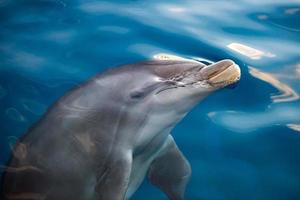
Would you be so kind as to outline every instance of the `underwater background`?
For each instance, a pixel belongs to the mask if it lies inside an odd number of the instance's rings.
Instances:
[[[100,1],[78,0],[0,0],[0,164],[2,173],[9,157],[11,148],[18,138],[45,113],[48,107],[67,91],[92,76],[110,67],[150,59],[156,54],[165,53],[202,60],[216,61],[226,58],[232,59],[241,66],[242,78],[235,88],[226,88],[211,95],[198,105],[173,131],[173,135],[179,147],[191,164],[193,172],[186,193],[186,200],[232,200],[236,199],[253,200],[295,200],[300,199],[300,8],[300,2],[296,0],[242,0],[238,1],[216,0],[172,0],[168,1],[150,0],[130,0]],[[134,200],[168,199],[163,193],[145,180],[142,185],[132,198]]]

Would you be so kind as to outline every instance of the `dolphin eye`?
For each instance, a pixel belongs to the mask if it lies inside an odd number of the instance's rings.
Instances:
[[[145,92],[141,91],[135,91],[131,93],[130,92],[130,97],[133,99],[140,99],[145,97],[146,96]]]
[[[147,84],[145,85],[141,88],[135,90],[130,93],[130,98],[133,99],[142,99],[146,97],[148,95],[160,88],[165,84],[167,83],[163,82],[159,82],[157,83]]]

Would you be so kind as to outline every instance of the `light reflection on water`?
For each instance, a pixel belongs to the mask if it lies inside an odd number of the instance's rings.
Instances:
[[[11,138],[18,138],[36,121],[40,118],[47,108],[68,90],[93,75],[112,66],[148,59],[159,53],[170,54],[210,62],[230,57],[242,67],[242,79],[235,89],[225,89],[210,96],[192,111],[175,129],[173,133],[178,145],[191,163],[193,170],[193,175],[187,190],[186,199],[273,199],[294,199],[299,196],[300,174],[299,167],[300,147],[299,143],[300,105],[299,97],[300,89],[300,45],[300,3],[296,0],[251,0],[231,1],[221,0],[211,1],[207,0],[201,1],[193,0],[181,1],[173,0],[166,2],[156,0],[146,1],[81,1],[58,0],[32,1],[0,0],[0,129],[1,165],[9,156]],[[167,199],[164,195],[145,182],[132,199]]]
[[[232,43],[227,45],[228,48],[233,50],[252,59],[256,60],[257,59],[261,59],[263,56],[268,57],[272,57],[270,58],[277,56],[269,52],[264,52],[254,48],[248,46],[244,44],[234,43]]]
[[[270,126],[287,125],[287,123],[300,123],[300,109],[296,109],[292,107],[279,107],[281,108],[269,109],[262,112],[254,112],[248,113],[232,111],[218,112],[211,112],[207,115],[217,124],[236,132],[252,132],[260,128],[266,127]],[[292,126],[288,126],[289,128]]]
[[[287,124],[287,128],[288,127],[293,130],[300,132],[300,124]]]
[[[283,102],[295,101],[299,99],[300,97],[298,93],[292,88],[288,85],[278,80],[274,75],[267,73],[261,71],[253,67],[249,67],[249,73],[253,76],[267,82],[279,90],[280,94],[274,95],[271,96],[271,98],[274,103]]]

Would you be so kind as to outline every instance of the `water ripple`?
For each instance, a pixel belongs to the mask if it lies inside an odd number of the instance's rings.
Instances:
[[[225,111],[211,112],[207,114],[212,120],[215,123],[235,132],[245,133],[249,132],[253,132],[261,128],[268,127],[276,125],[284,125],[298,123],[300,122],[300,109],[291,107],[282,107],[278,108],[272,108],[262,112],[249,112]]]
[[[250,71],[249,71],[251,75],[264,81],[267,82],[273,86],[281,92],[281,94],[277,95],[273,95],[271,96],[272,100],[274,103],[285,102],[295,101],[300,99],[300,97],[298,93],[290,86],[280,81],[270,73],[263,72],[253,67],[249,67]]]
[[[45,111],[46,110],[46,106],[36,101],[29,99],[21,99],[21,103],[25,109],[29,111],[34,114],[38,115],[42,115]]]
[[[6,111],[5,112],[8,118],[18,122],[22,122],[26,121],[25,117],[15,108],[11,108],[13,107],[6,109]]]

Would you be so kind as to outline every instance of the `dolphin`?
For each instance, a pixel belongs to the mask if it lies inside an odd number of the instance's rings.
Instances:
[[[161,189],[172,200],[184,200],[184,192],[191,173],[191,167],[187,160],[178,148],[170,132],[179,121],[197,104],[205,97],[217,90],[238,81],[241,75],[239,66],[229,59],[210,64],[204,64],[198,61],[174,56],[161,55],[152,60],[116,67],[95,76],[68,92],[46,111],[43,117],[29,129],[25,135],[16,143],[6,169],[2,184],[2,191],[3,199],[12,200],[118,200],[129,199],[147,176],[151,183]]]

